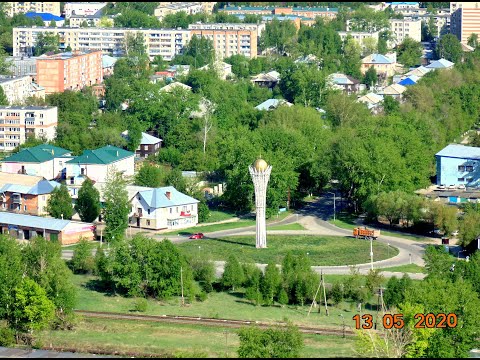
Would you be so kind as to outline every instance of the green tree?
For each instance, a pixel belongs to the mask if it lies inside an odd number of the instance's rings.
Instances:
[[[421,64],[421,59],[423,48],[420,42],[418,42],[409,37],[407,37],[402,43],[398,45],[397,50],[398,58],[398,62],[402,64],[407,68],[415,66]]]
[[[94,265],[94,260],[90,244],[92,244],[88,240],[84,239],[80,239],[80,240],[74,250],[73,255],[71,262],[72,266],[73,273],[89,273],[93,271]]]
[[[168,186],[172,186],[177,190],[180,192],[185,193],[187,188],[187,185],[185,179],[182,174],[181,170],[177,168],[175,168],[168,172],[165,178],[165,184]]]
[[[290,48],[294,42],[296,31],[295,25],[289,21],[280,21],[276,19],[271,20],[273,21],[267,23],[263,32],[260,38],[260,46],[263,50],[269,47],[274,47],[278,53],[282,54]]]
[[[215,52],[212,40],[201,36],[193,35],[190,40],[185,46],[181,55],[176,55],[172,61],[173,64],[181,64],[190,65],[195,68],[199,68],[211,63],[212,63],[215,58]]]
[[[9,105],[9,101],[8,100],[3,89],[4,88],[0,86],[0,105]]]
[[[114,20],[106,16],[102,16],[99,21],[98,26],[100,28],[110,28],[114,26]]]
[[[235,255],[231,254],[228,258],[226,264],[225,262],[224,271],[221,282],[223,286],[228,289],[235,291],[235,287],[238,287],[242,285],[244,281],[244,275],[243,270],[241,265],[238,261]]]
[[[343,291],[342,284],[335,282],[332,287],[330,291],[330,295],[335,306],[337,306],[343,299]]]
[[[87,222],[93,222],[100,214],[101,208],[99,191],[93,186],[93,182],[87,178],[82,184],[81,188],[79,189],[78,196],[75,206],[75,209],[78,213],[82,221]]]
[[[248,327],[240,329],[238,333],[240,340],[240,345],[237,351],[240,358],[296,358],[300,357],[300,352],[304,345],[302,336],[297,327],[290,324],[284,328],[274,328],[262,329],[254,327]]]
[[[161,186],[162,180],[162,172],[159,167],[149,163],[145,163],[138,172],[135,177],[135,184],[141,186],[151,187],[156,188]]]
[[[128,215],[130,211],[130,205],[128,195],[126,188],[126,181],[123,179],[122,174],[113,169],[107,174],[106,183],[104,187],[104,220],[106,225],[105,230],[105,238],[109,241],[119,240],[123,237],[128,226]]]
[[[400,108],[400,104],[398,100],[389,95],[385,95],[383,101],[383,109],[386,115],[389,115],[398,112]]]
[[[371,89],[377,83],[378,79],[376,71],[374,67],[372,65],[365,73],[363,82]]]
[[[467,41],[467,44],[475,49],[478,45],[478,34],[476,33],[472,33],[469,37]]]
[[[143,33],[139,32],[134,33],[128,32],[125,37],[123,44],[123,49],[127,57],[131,56],[135,57],[145,55],[146,51]]]
[[[58,219],[66,219],[70,220],[74,213],[71,196],[70,195],[68,189],[63,183],[60,187],[56,187],[52,192],[50,197],[47,202],[46,210],[49,214],[51,216]]]
[[[14,299],[12,312],[8,315],[8,324],[17,332],[29,333],[32,334],[34,330],[40,330],[46,327],[54,317],[54,313],[55,307],[52,301],[48,298],[44,289],[33,280],[27,277],[22,279],[22,280],[14,290]]]
[[[376,269],[372,270],[369,270],[369,271],[366,277],[366,287],[369,291],[371,295],[374,295],[379,287],[381,286],[385,278],[384,277],[381,273],[381,269]]]
[[[443,58],[452,62],[455,63],[459,62],[462,56],[463,51],[460,42],[456,36],[452,34],[446,34],[440,38],[435,49],[435,53],[438,58]]]
[[[280,286],[282,282],[281,275],[275,263],[270,262],[265,269],[265,273],[262,279],[260,286],[263,297],[267,305],[272,305],[277,294],[278,294]]]
[[[12,308],[14,299],[14,288],[21,282],[23,269],[23,260],[20,246],[15,239],[5,235],[0,235],[0,277],[2,280],[0,283],[0,319],[6,318],[9,314]]]
[[[49,24],[49,27],[56,27],[56,22],[53,20],[51,20]]]
[[[475,211],[467,211],[459,223],[459,231],[460,243],[463,247],[467,246],[480,235],[480,213]]]
[[[360,70],[361,62],[361,51],[360,46],[351,36],[347,36],[345,40],[344,51],[344,62],[343,62],[345,74],[350,75],[355,78],[360,78],[361,74]]]
[[[39,56],[48,52],[52,52],[57,53],[59,50],[59,44],[60,40],[59,35],[52,32],[44,32],[37,35],[36,43],[34,49],[35,56]]]

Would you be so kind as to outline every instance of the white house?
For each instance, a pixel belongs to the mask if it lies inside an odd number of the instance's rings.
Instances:
[[[228,76],[231,76],[232,72],[232,65],[229,64],[222,61],[218,61],[213,64],[214,68],[219,75],[220,79],[226,80]],[[210,68],[210,64],[208,64],[198,69],[201,70],[207,70]]]
[[[85,150],[82,155],[76,157],[66,162],[66,173],[67,185],[75,185],[80,186],[86,176],[96,182],[105,182],[109,171],[114,168],[118,171],[123,173],[123,176],[134,176],[134,153],[108,144],[107,146],[93,150]]]
[[[65,166],[65,162],[73,158],[71,151],[58,147],[47,144],[43,144],[34,147],[25,149],[4,159],[1,163],[3,172],[18,174],[24,174],[41,176],[48,180],[50,180],[63,177],[63,173]]]
[[[145,190],[138,191],[131,201],[131,212],[129,215],[129,223],[132,226],[157,230],[164,229],[179,229],[194,226],[198,224],[198,200],[193,198],[178,191],[171,186],[156,188],[145,188]]]

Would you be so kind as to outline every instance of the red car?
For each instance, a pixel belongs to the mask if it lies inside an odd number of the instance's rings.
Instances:
[[[200,239],[204,238],[204,234],[202,233],[197,233],[192,235],[188,238],[191,239]]]

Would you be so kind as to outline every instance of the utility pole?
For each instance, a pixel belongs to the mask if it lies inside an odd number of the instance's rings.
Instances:
[[[183,270],[182,266],[180,270],[181,276],[181,306],[184,306],[184,299],[183,282]]]
[[[373,237],[370,237],[370,250],[371,266],[372,271],[374,267],[373,266]]]
[[[326,291],[324,279],[323,274],[323,270],[321,273],[321,279],[323,287],[324,299],[326,314],[327,317],[329,315],[328,310],[328,308],[326,296]]]

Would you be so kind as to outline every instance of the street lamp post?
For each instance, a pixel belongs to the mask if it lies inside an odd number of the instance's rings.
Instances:
[[[333,194],[334,200],[333,204],[334,214],[334,222],[336,219],[336,194],[333,192],[328,192],[326,193]]]
[[[371,266],[372,271],[373,269],[373,237],[370,237],[370,250]]]
[[[342,329],[343,331],[342,330],[343,334],[342,337],[345,338],[345,322],[344,315],[342,314],[340,314],[338,315],[342,317]]]

